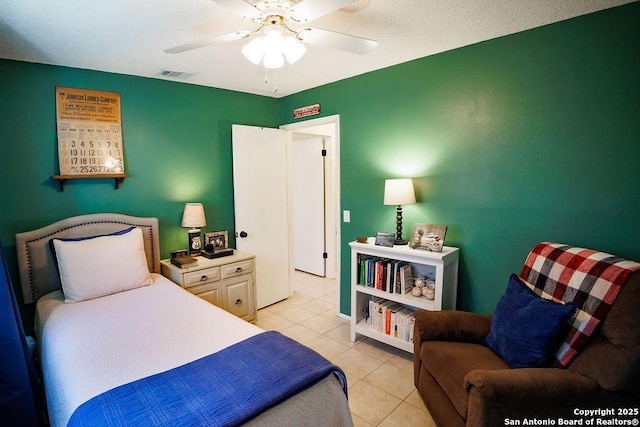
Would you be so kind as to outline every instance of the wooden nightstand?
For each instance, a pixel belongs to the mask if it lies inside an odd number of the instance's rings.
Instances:
[[[200,256],[196,257],[199,266],[183,269],[174,265],[167,259],[161,261],[161,271],[162,275],[194,294],[223,309],[245,320],[253,322],[256,318],[255,255],[234,251],[233,255],[219,258],[209,259]]]

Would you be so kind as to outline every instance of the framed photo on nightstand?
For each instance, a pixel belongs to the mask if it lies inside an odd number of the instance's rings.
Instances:
[[[212,232],[205,233],[205,247],[207,251],[212,251],[214,252],[226,249],[228,248],[228,233],[225,229],[224,231],[220,231]]]

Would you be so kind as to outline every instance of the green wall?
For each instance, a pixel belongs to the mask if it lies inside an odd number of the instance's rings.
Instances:
[[[92,71],[0,60],[0,172],[4,186],[0,193],[0,234],[16,286],[14,234],[69,216],[104,211],[159,217],[162,255],[187,244],[179,224],[184,201],[204,202],[210,228],[233,230],[233,205],[230,132],[232,123],[272,126],[288,123],[293,108],[320,102],[323,115],[341,114],[341,206],[351,212],[351,223],[342,224],[341,312],[349,314],[349,242],[357,236],[395,229],[395,207],[381,205],[385,177],[414,177],[419,203],[404,207],[405,237],[416,222],[448,224],[447,244],[462,248],[458,308],[478,312],[491,312],[505,288],[509,273],[518,271],[530,247],[539,241],[550,240],[597,248],[640,261],[640,187],[640,29],[640,3],[632,4],[451,51],[276,99],[192,85]],[[55,85],[121,92],[126,171],[131,175],[116,191],[108,180],[69,182],[61,194],[49,176],[57,172],[55,124]]]
[[[99,212],[116,212],[141,216],[158,216],[161,236],[161,256],[166,257],[170,250],[187,247],[186,231],[179,226],[185,202],[203,202],[207,218],[207,229],[234,230],[231,139],[231,125],[235,123],[269,126],[277,126],[276,100],[271,98],[162,80],[11,61],[0,60],[0,171],[3,186],[0,192],[0,235],[16,289],[18,284],[15,256],[15,233],[39,227],[69,216]],[[58,173],[56,129],[55,86],[64,86],[121,92],[125,168],[129,176],[115,191],[113,180],[76,180],[67,182],[63,192],[59,192],[58,183],[51,180],[51,175]]]
[[[196,201],[204,203],[209,229],[234,229],[231,140],[231,125],[235,123],[269,126],[277,126],[276,99],[236,92],[153,79],[67,68],[0,60],[0,111],[0,168],[4,185],[0,193],[0,236],[5,246],[13,244],[15,232],[32,229],[69,216],[97,212],[117,212],[136,215],[153,215],[158,217],[162,234],[161,251],[165,257],[170,250],[186,246],[186,233],[179,226],[184,202]],[[51,175],[58,173],[55,101],[55,86],[115,91],[121,93],[125,169],[129,176],[116,191],[113,180],[68,180],[62,193],[56,181],[51,180]]]
[[[636,3],[432,56],[296,94],[279,102],[280,117],[289,117],[293,108],[320,102],[324,115],[340,114],[341,136],[341,208],[351,211],[351,223],[342,224],[341,312],[349,314],[349,242],[357,236],[395,230],[395,207],[382,205],[384,178],[413,176],[419,203],[404,207],[405,239],[417,221],[449,225],[446,244],[461,247],[460,281],[458,291],[458,309],[490,313],[505,289],[510,272],[518,272],[529,250],[536,242],[550,240],[599,249],[640,261],[640,49],[640,3]]]

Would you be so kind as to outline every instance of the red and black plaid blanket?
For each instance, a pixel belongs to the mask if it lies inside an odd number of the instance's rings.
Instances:
[[[566,367],[585,344],[600,322],[606,315],[624,283],[633,272],[640,269],[640,264],[605,253],[592,250],[555,243],[544,242],[535,246],[529,254],[520,274],[521,278],[539,295],[545,298],[565,302],[573,302],[577,308],[576,313],[572,319],[568,334],[560,346],[555,356],[557,367]]]

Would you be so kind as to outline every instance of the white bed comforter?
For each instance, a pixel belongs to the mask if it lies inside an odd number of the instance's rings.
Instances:
[[[215,352],[261,332],[261,329],[230,314],[189,293],[160,275],[153,274],[154,283],[148,286],[78,303],[65,303],[60,290],[42,297],[37,303],[36,326],[40,338],[42,365],[49,416],[52,427],[65,426],[74,411],[80,404],[101,393],[117,386],[182,365]]]

